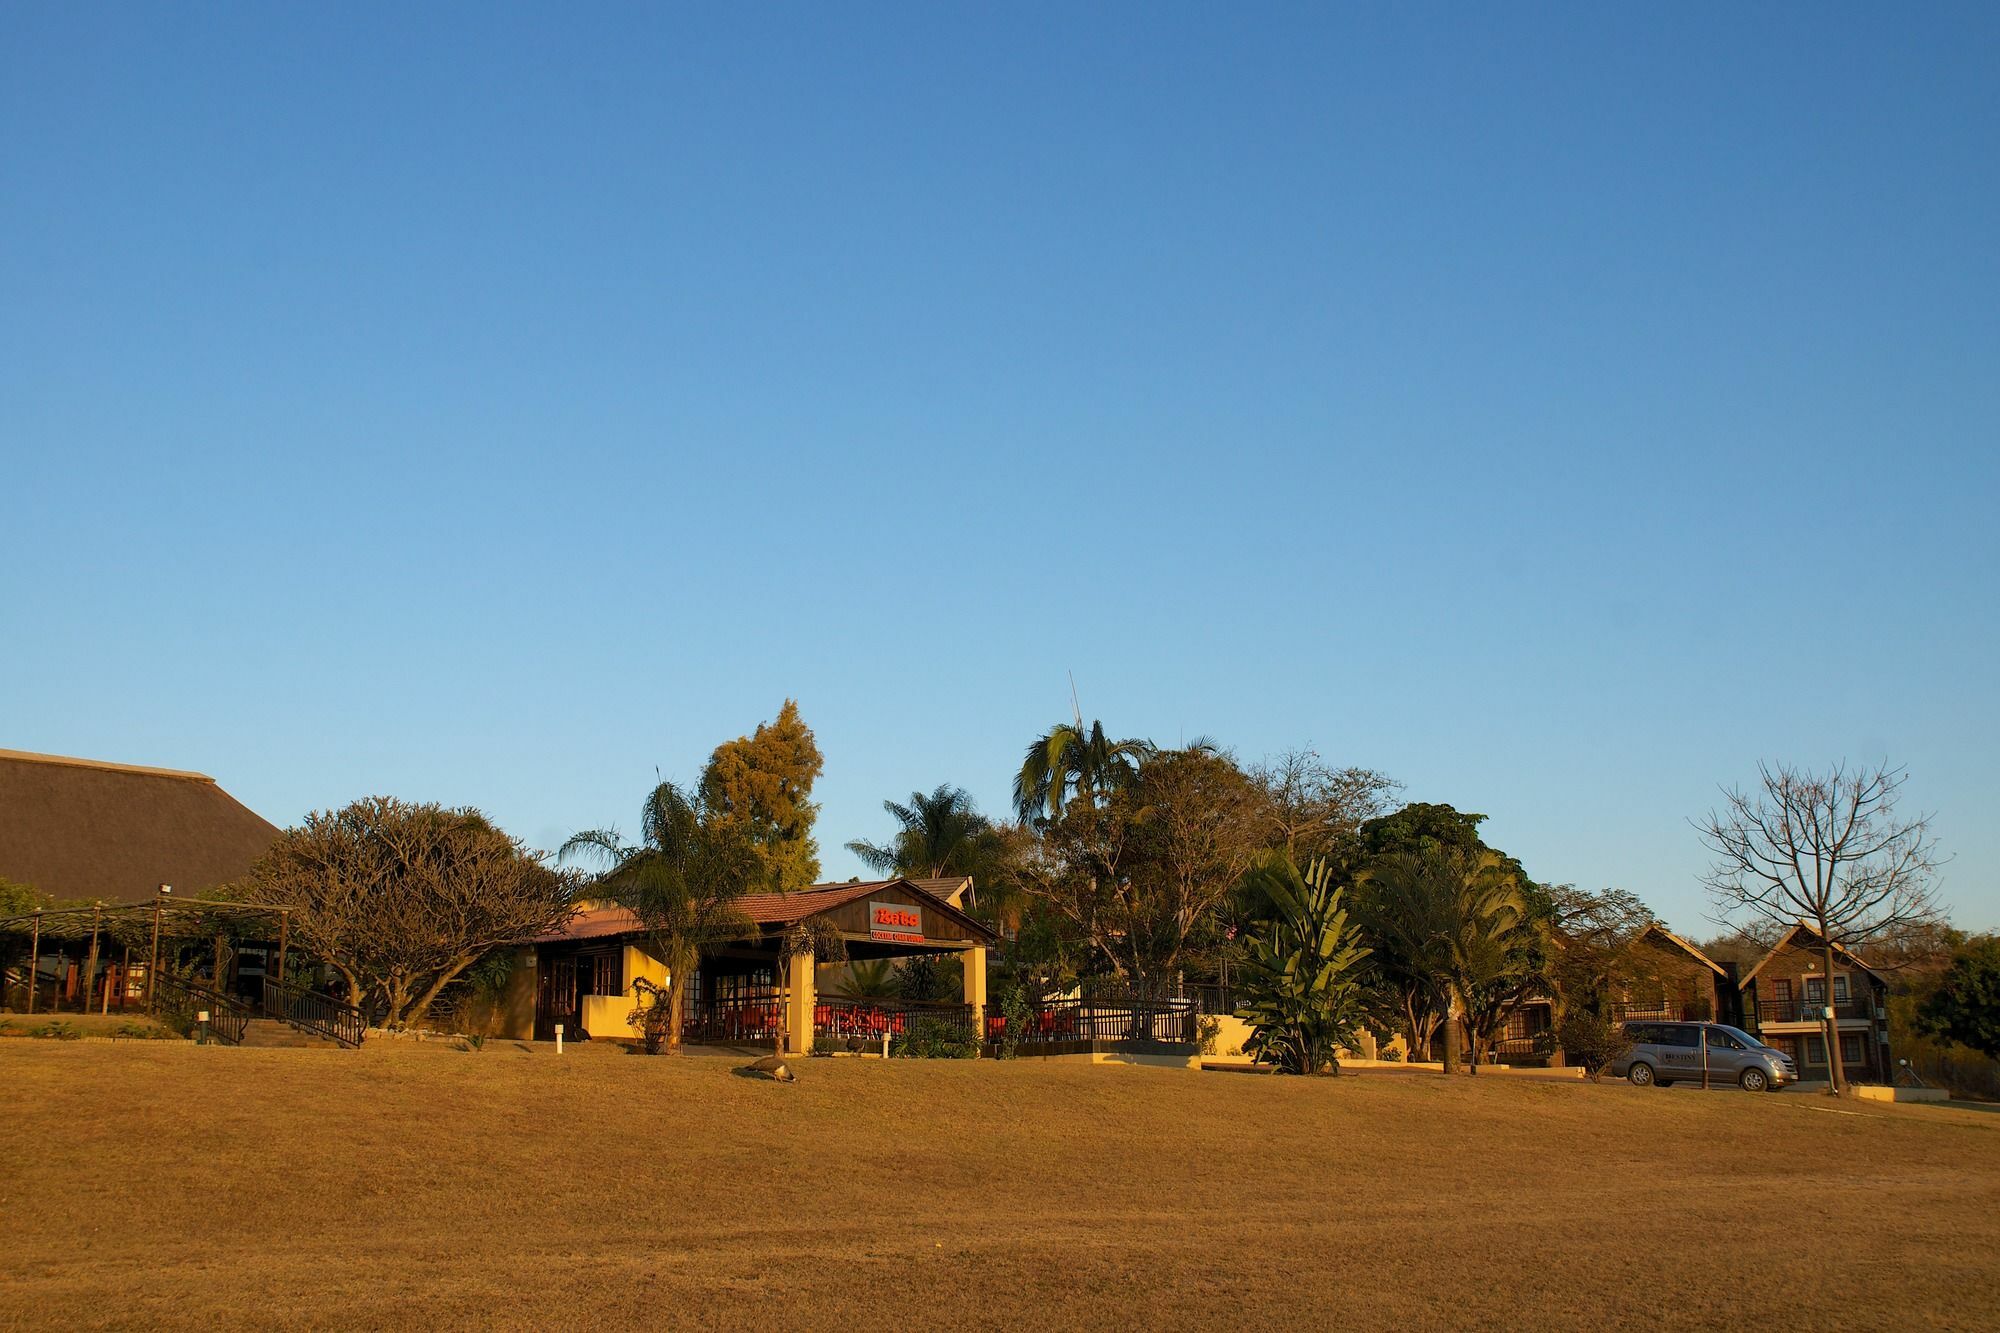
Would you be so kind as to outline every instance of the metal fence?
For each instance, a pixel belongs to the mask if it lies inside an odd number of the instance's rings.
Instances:
[[[965,1004],[912,1002],[881,998],[824,998],[814,1005],[814,1031],[839,1039],[880,1040],[883,1036],[900,1037],[920,1023],[939,1025],[961,1040],[972,1041],[977,1036],[970,1006]]]
[[[1197,1042],[1197,1003],[1189,998],[1126,1001],[1076,998],[1047,1001],[1030,1009],[1019,1032],[1010,1035],[1019,1044],[1055,1043],[1059,1042],[1136,1040],[1175,1043]],[[1007,1015],[989,1013],[986,1024],[987,1041],[1009,1040]]]

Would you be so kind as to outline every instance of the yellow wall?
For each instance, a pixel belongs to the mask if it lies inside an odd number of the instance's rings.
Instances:
[[[582,998],[582,1021],[585,1031],[596,1039],[635,1039],[641,1036],[639,1029],[627,1020],[640,1001],[635,983],[642,979],[659,986],[666,986],[670,973],[664,963],[640,946],[628,944],[622,948],[622,964],[627,990],[616,996],[589,995]]]

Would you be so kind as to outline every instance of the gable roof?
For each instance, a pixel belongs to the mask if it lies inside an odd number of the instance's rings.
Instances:
[[[213,778],[201,773],[0,749],[0,875],[59,898],[130,902],[150,900],[163,882],[187,897],[240,878],[279,836],[280,830],[224,792]]]
[[[760,930],[787,925],[893,888],[901,888],[989,943],[997,938],[989,928],[969,916],[926,885],[938,883],[954,884],[958,881],[926,881],[896,878],[887,880],[816,885],[788,894],[749,894],[735,900],[734,907]],[[544,942],[610,937],[637,932],[642,928],[636,915],[624,907],[606,907],[582,912],[566,926],[539,937]]]
[[[1719,976],[1728,976],[1727,971],[1690,942],[1668,930],[1656,921],[1639,934],[1641,939],[1655,934],[1688,954],[1711,969]]]
[[[1740,981],[1739,985],[1746,989],[1762,969],[1774,958],[1792,945],[1796,937],[1802,933],[1809,937],[1811,947],[1822,947],[1822,938],[1815,928],[1802,921],[1792,927]],[[1836,943],[1832,945],[1834,952],[1843,958],[1847,963],[1886,984],[1886,979],[1845,947]]]

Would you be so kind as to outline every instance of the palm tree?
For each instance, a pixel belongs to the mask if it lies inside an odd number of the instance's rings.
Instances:
[[[1080,719],[1074,723],[1058,723],[1028,747],[1012,793],[1022,823],[1056,819],[1070,800],[1080,796],[1094,801],[1132,782],[1140,766],[1157,752],[1149,741],[1133,738],[1115,741],[1108,738],[1100,721],[1093,721],[1086,730]]]
[[[588,858],[603,866],[594,882],[602,894],[633,912],[647,936],[652,952],[668,970],[667,986],[655,989],[645,1026],[663,1034],[667,1051],[677,1053],[681,1049],[686,989],[699,964],[702,951],[742,937],[753,929],[735,902],[764,879],[757,852],[735,824],[714,820],[701,798],[663,781],[648,795],[642,810],[640,844],[625,846],[614,829],[580,831],[563,844],[557,859]]]
[[[942,783],[932,793],[912,792],[908,806],[886,799],[882,805],[901,827],[884,845],[856,839],[845,846],[872,869],[882,874],[940,878],[949,874],[974,875],[988,851],[981,843],[993,831],[990,822],[978,811],[971,795],[963,789]]]

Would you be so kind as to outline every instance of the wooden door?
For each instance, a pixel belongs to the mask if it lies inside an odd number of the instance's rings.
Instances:
[[[574,953],[542,958],[538,979],[535,1030],[535,1039],[545,1041],[555,1040],[555,1024],[564,1024],[564,1038],[571,1040],[582,1039],[577,959]]]

